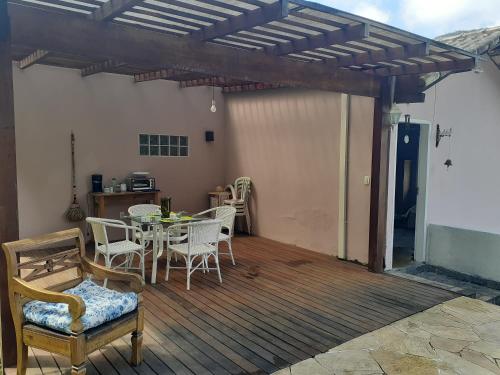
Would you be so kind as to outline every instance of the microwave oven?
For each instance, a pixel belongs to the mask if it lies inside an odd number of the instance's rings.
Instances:
[[[127,180],[127,190],[130,191],[152,191],[156,190],[155,179],[154,177],[129,177]]]

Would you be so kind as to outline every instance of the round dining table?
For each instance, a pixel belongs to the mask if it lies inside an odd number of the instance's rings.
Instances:
[[[164,228],[177,224],[186,224],[192,222],[206,220],[211,218],[206,217],[178,216],[163,218],[159,215],[147,215],[145,216],[129,216],[128,218],[133,226],[141,226],[142,228],[147,227],[148,231],[152,232],[152,250],[153,258],[152,263],[151,284],[156,284],[158,259],[162,254],[164,249]]]

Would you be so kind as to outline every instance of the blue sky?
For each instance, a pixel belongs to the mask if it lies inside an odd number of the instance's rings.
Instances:
[[[500,26],[500,0],[370,0],[311,0],[320,3],[353,13],[413,32],[431,38],[454,31],[496,26]]]

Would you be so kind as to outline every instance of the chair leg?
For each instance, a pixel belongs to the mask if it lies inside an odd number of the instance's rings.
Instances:
[[[129,255],[128,268],[126,269],[128,272],[128,269],[133,267],[133,262],[135,257],[135,253],[130,253]]]
[[[186,262],[187,280],[187,290],[190,290],[190,285],[191,267],[191,259],[189,256],[187,259],[186,257]]]
[[[23,337],[19,337],[17,341],[17,375],[25,375],[26,373],[27,364],[28,360],[28,346],[23,343],[22,338]]]
[[[131,363],[134,367],[135,366],[139,365],[142,361],[142,350],[143,336],[142,332],[133,332],[132,335],[131,340],[132,346],[131,359]]]
[[[227,242],[230,256],[232,261],[233,266],[236,265],[233,254],[232,249],[231,238],[230,238],[225,242]]]
[[[106,267],[111,269],[111,263],[110,256],[109,254],[105,254],[105,265]],[[108,279],[106,277],[103,282],[103,287],[105,288],[107,287],[107,283]]]
[[[144,251],[143,251],[140,258],[141,263],[141,267],[142,275],[143,280],[145,280],[145,256]],[[132,257],[134,256],[133,254]]]
[[[169,251],[167,249],[167,258],[166,273],[165,280],[168,281],[169,279],[170,263],[171,259],[171,255]]]
[[[217,270],[219,281],[222,285],[222,279],[220,269],[219,263],[218,254],[215,254],[215,261],[217,269]]]
[[[250,215],[248,210],[246,210],[245,213],[245,219],[246,221],[248,234],[251,235],[251,228]]]
[[[204,266],[206,267],[207,271],[208,274],[210,272],[209,267],[209,262],[208,264],[209,257],[205,255],[204,258]]]
[[[94,263],[97,263],[98,262],[99,254],[99,253],[96,249],[94,257]]]
[[[69,342],[71,350],[70,356],[71,364],[71,375],[86,375],[86,365],[87,361],[86,348],[86,335],[83,334],[75,335],[72,334],[69,339],[71,341]]]

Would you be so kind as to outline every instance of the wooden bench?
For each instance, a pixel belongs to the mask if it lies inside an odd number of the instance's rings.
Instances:
[[[28,346],[30,346],[69,357],[72,365],[71,374],[85,374],[88,354],[129,333],[132,334],[132,347],[131,364],[138,365],[142,360],[142,333],[144,324],[142,300],[143,280],[137,275],[108,269],[90,261],[85,255],[85,243],[80,229],[71,229],[28,239],[2,244],[7,261],[8,284],[10,305],[16,332],[17,354],[17,375],[25,375],[28,352]],[[118,318],[86,331],[81,319],[87,310],[85,304],[80,296],[62,292],[81,284],[89,275],[98,280],[107,279],[127,283],[125,289],[137,293],[137,309]],[[23,306],[31,300],[67,304],[71,318],[70,333],[65,333],[27,322],[24,317]],[[63,281],[64,276],[68,279]]]

